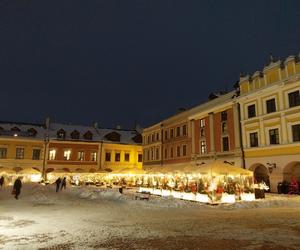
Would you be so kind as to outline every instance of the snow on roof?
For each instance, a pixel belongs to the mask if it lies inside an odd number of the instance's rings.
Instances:
[[[120,139],[119,143],[117,140],[115,143],[132,144],[142,144],[137,142],[133,140],[134,137],[140,135],[136,130],[130,130],[116,129],[100,128],[99,127],[98,132],[101,138],[101,140],[105,141],[109,141],[106,136],[107,135],[113,132],[115,132],[119,134],[120,135]]]
[[[13,136],[17,135],[19,137],[26,137],[31,138],[44,139],[46,131],[44,125],[42,124],[28,123],[12,122],[8,122],[0,121],[0,132],[1,136]]]

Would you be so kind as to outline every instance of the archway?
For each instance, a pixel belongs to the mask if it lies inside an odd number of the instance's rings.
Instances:
[[[252,165],[249,169],[253,171],[254,173],[254,178],[255,182],[259,183],[264,182],[270,187],[270,182],[269,171],[267,167],[266,167],[262,164],[259,163],[257,164]]]
[[[284,167],[283,172],[283,180],[289,182],[291,181],[291,177],[293,176],[296,177],[297,181],[300,182],[300,161],[293,161],[295,162],[291,162]]]

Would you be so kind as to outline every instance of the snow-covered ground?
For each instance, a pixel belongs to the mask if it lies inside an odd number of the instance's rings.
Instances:
[[[213,206],[170,198],[151,196],[149,201],[143,200],[135,200],[134,190],[125,190],[124,194],[120,194],[117,189],[109,189],[105,190],[93,187],[74,187],[68,186],[66,190],[55,194],[55,186],[30,185],[26,184],[23,189],[19,200],[15,200],[11,193],[11,187],[0,188],[0,249],[223,249],[300,249],[300,196],[292,196],[268,194],[266,199],[252,202],[240,202],[233,204]]]

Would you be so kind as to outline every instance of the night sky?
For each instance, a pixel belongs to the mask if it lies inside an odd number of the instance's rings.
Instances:
[[[277,58],[283,58],[300,53],[300,0],[262,1],[219,1],[131,0],[59,1],[0,0],[0,120],[32,122],[41,122],[48,116],[55,121],[89,125],[97,121],[103,127],[113,127],[119,124],[126,128],[131,128],[136,121],[145,127],[177,112],[178,108],[194,106],[206,100],[210,92],[221,90],[230,90],[239,77],[240,72],[251,73],[262,68],[269,60],[270,52]]]

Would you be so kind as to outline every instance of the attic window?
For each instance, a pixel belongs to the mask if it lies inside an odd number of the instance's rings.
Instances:
[[[65,139],[66,135],[66,132],[62,129],[60,129],[57,133],[57,138],[61,139]]]
[[[92,140],[93,136],[93,134],[89,131],[88,131],[83,135],[84,139],[88,140]]]
[[[141,134],[138,133],[138,134],[133,137],[132,140],[136,143],[142,143],[142,138]]]
[[[37,132],[34,128],[31,128],[27,130],[27,131],[29,135],[30,136],[34,136],[38,133]]]
[[[80,133],[76,130],[74,130],[71,134],[71,138],[74,139],[79,139],[80,135]]]
[[[20,132],[21,131],[18,127],[14,127],[10,129],[12,130],[10,131],[16,132]]]
[[[121,135],[118,133],[114,131],[115,132],[108,133],[110,134],[105,135],[105,138],[109,140],[110,141],[118,141],[119,143]]]

